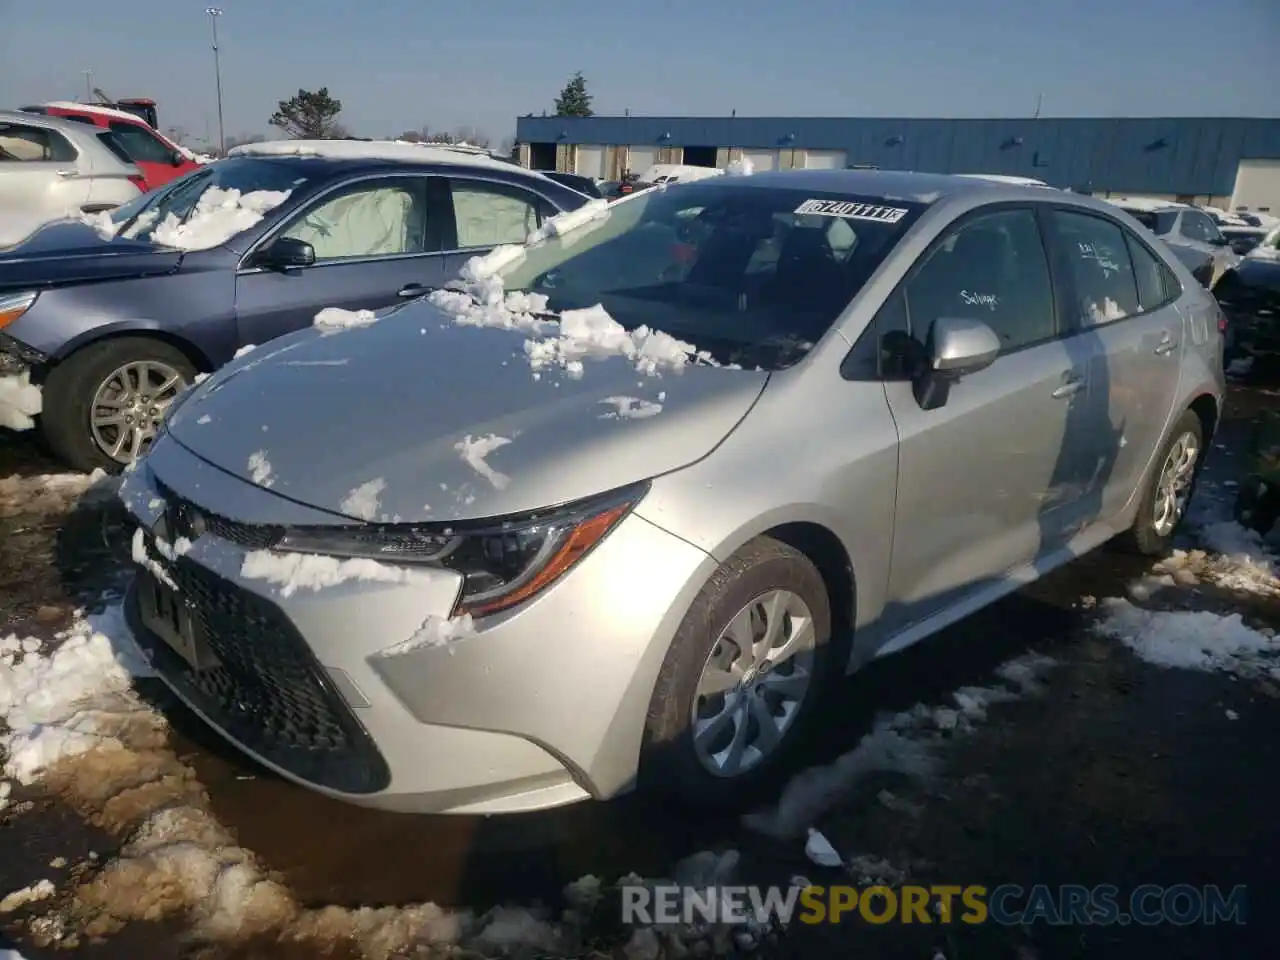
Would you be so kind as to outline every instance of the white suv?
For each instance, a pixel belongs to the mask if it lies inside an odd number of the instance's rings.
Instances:
[[[44,223],[65,217],[111,209],[137,197],[146,187],[140,172],[107,129],[24,113],[0,112],[0,244],[16,243]]]
[[[1239,258],[1210,216],[1194,206],[1175,202],[1137,198],[1115,198],[1108,201],[1120,207],[1159,237],[1203,285],[1212,290],[1224,272],[1237,264]]]

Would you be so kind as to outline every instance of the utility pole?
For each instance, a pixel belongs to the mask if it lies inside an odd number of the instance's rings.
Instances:
[[[223,119],[223,113],[222,92],[220,76],[220,62],[217,32],[217,18],[224,14],[221,8],[210,7],[205,10],[210,19],[212,31],[212,49],[214,54],[217,101],[218,128],[219,132],[218,151],[219,156],[223,156],[225,152],[225,139]]]

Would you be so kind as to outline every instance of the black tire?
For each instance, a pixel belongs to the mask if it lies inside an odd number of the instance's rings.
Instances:
[[[90,429],[90,407],[99,388],[113,372],[131,362],[149,360],[165,363],[181,374],[188,385],[193,382],[197,371],[191,361],[178,349],[158,340],[142,337],[124,337],[102,341],[86,346],[52,368],[43,385],[42,431],[52,452],[71,467],[88,472],[100,468],[110,473],[120,472],[124,467],[97,446]]]
[[[801,552],[775,539],[760,537],[748,543],[717,569],[696,597],[680,625],[665,658],[651,698],[640,758],[640,788],[692,806],[706,808],[745,807],[767,793],[775,794],[790,771],[798,750],[832,680],[841,674],[841,644],[832,644],[830,599],[823,578],[814,564]],[[811,684],[780,744],[749,770],[733,777],[716,776],[701,765],[694,746],[691,718],[697,686],[704,666],[724,628],[754,599],[774,589],[790,590],[809,607],[815,630],[815,652]]]
[[[1133,552],[1147,556],[1164,556],[1170,551],[1174,537],[1185,518],[1185,510],[1171,529],[1165,534],[1158,533],[1155,528],[1154,508],[1159,484],[1165,463],[1175,444],[1188,433],[1195,437],[1198,452],[1188,491],[1188,504],[1194,495],[1196,482],[1205,456],[1203,428],[1200,420],[1194,411],[1187,410],[1176,421],[1168,439],[1155,459],[1149,474],[1144,481],[1144,489],[1134,524],[1121,540],[1122,546]]]

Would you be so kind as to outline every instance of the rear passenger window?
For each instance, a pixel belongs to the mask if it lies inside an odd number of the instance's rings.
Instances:
[[[61,134],[48,129],[17,124],[0,123],[0,162],[73,162],[78,155],[75,149]]]
[[[1140,312],[1137,283],[1122,229],[1117,225],[1100,217],[1058,210],[1052,213],[1059,236],[1063,243],[1077,299],[1074,306],[1077,320],[1082,327],[1095,326],[1119,320]]]
[[[1172,299],[1166,289],[1165,276],[1167,269],[1144,245],[1131,235],[1125,235],[1133,266],[1140,307],[1143,312],[1155,310]]]
[[[1053,338],[1056,333],[1054,301],[1047,261],[1035,215],[1029,210],[1009,210],[968,219],[932,250],[905,285],[907,311],[912,338],[924,341],[932,324],[939,318],[963,318],[983,321],[996,332],[1006,352]]]
[[[451,188],[456,224],[458,249],[489,247],[505,244],[522,244],[538,227],[538,198],[519,189],[500,184],[477,181],[452,180]]]

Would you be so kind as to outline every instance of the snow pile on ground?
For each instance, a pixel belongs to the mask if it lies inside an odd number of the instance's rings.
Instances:
[[[280,596],[288,598],[301,589],[315,592],[347,582],[368,582],[407,583],[414,573],[406,568],[383,564],[368,558],[341,559],[325,555],[254,550],[245,555],[241,569],[241,576],[252,579],[260,579],[281,587]]]
[[[210,186],[201,195],[194,210],[184,222],[171,213],[153,229],[151,237],[158,244],[185,250],[202,250],[220,246],[236,235],[258,223],[266,213],[283,203],[290,196],[290,191],[254,191],[242,194],[239,190]]]
[[[16,431],[29,430],[34,426],[33,418],[42,412],[42,395],[40,386],[30,384],[30,372],[24,371],[19,374],[11,374],[0,376],[0,427]]]
[[[325,332],[333,332],[367,326],[373,323],[378,319],[374,311],[364,309],[355,311],[332,307],[327,307],[320,310],[313,319],[313,325]]]
[[[1099,634],[1119,640],[1145,661],[1165,667],[1206,671],[1221,671],[1244,677],[1266,676],[1280,681],[1280,641],[1271,633],[1264,633],[1245,626],[1239,614],[1221,615],[1206,611],[1155,611],[1143,609],[1124,599],[1108,599],[1099,604],[1104,616],[1093,627]]]
[[[910,710],[877,718],[870,732],[853,749],[830,764],[801,772],[787,785],[776,807],[746,816],[746,826],[775,838],[797,838],[805,835],[823,813],[835,805],[870,774],[882,771],[893,771],[914,778],[926,778],[939,768],[939,747],[950,738],[971,733],[987,717],[990,706],[1037,694],[1043,690],[1039,679],[1058,663],[1052,658],[1032,652],[1002,664],[995,672],[1002,684],[984,687],[967,686],[952,693],[950,705],[938,706],[919,704]]]
[[[1228,589],[1271,595],[1280,594],[1280,564],[1260,535],[1232,520],[1219,520],[1209,517],[1204,519],[1196,529],[1197,538],[1213,553],[1207,555],[1202,551],[1176,551],[1159,565],[1164,571],[1176,574],[1179,567],[1189,567],[1198,577]]]
[[[26,476],[16,475],[0,478],[0,518],[26,514],[62,513],[67,511],[72,504],[83,497],[108,498],[115,495],[120,483],[119,478],[109,476],[100,468],[89,474],[72,473],[52,474],[41,474]]]

